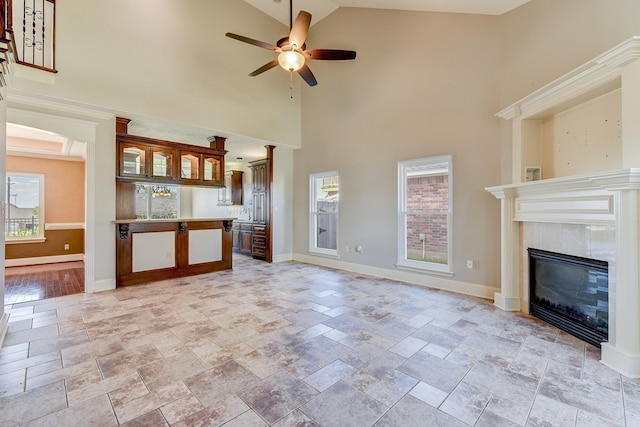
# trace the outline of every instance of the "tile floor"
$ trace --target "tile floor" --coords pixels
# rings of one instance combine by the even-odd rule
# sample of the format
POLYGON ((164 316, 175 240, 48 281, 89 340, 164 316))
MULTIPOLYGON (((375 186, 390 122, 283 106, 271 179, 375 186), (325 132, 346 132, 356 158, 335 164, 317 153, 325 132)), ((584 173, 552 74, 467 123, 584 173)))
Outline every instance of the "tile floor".
POLYGON ((39 265, 11 267, 5 268, 5 304, 13 304, 63 296, 84 292, 84 263, 80 261, 39 265))
POLYGON ((599 350, 528 316, 503 312, 486 301, 298 263, 268 264, 245 258, 236 260, 233 270, 92 294, 71 296, 6 306, 11 325, 0 353, 0 426, 268 426, 532 426, 640 426, 640 381, 625 378, 598 363, 599 350))

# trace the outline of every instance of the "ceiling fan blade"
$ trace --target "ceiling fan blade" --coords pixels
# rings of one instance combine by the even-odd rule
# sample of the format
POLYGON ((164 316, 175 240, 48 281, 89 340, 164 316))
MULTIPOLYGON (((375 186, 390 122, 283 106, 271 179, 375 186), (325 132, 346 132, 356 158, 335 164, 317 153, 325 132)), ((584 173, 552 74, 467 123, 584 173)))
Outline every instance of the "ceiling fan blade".
POLYGON ((304 55, 307 59, 318 60, 352 60, 356 58, 356 52, 354 51, 343 50, 325 49, 313 49, 304 51, 304 55))
POLYGON ((249 74, 250 77, 256 76, 278 65, 278 60, 274 59, 256 70, 249 74))
POLYGON ((313 86, 317 85, 317 81, 313 74, 309 68, 305 63, 298 71, 298 72, 303 79, 309 86, 313 86))
POLYGON ((228 37, 250 44, 269 50, 280 52, 281 49, 268 43, 257 40, 248 37, 228 32, 225 35, 228 37))
POLYGON ((305 42, 312 18, 311 14, 305 11, 300 11, 295 21, 292 26, 289 38, 289 44, 296 46, 301 49, 305 42))

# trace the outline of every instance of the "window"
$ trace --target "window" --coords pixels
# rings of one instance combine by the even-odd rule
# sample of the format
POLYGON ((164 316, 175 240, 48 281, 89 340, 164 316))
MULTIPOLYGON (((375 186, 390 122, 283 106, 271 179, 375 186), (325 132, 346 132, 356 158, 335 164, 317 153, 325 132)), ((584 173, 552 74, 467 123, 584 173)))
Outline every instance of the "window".
POLYGON ((8 206, 5 217, 5 240, 13 240, 44 239, 44 175, 40 174, 32 174, 7 172, 6 179, 6 191, 8 202, 8 206))
POLYGON ((439 156, 398 162, 399 189, 398 248, 398 266, 428 270, 447 274, 451 274, 452 199, 452 161, 450 155, 439 156))
POLYGON ((179 185, 163 185, 141 184, 136 184, 135 205, 136 215, 136 219, 173 219, 178 218, 179 212, 179 185))
POLYGON ((339 177, 337 172, 331 172, 319 173, 310 175, 310 222, 309 251, 316 253, 337 256, 337 237, 339 202, 339 177))

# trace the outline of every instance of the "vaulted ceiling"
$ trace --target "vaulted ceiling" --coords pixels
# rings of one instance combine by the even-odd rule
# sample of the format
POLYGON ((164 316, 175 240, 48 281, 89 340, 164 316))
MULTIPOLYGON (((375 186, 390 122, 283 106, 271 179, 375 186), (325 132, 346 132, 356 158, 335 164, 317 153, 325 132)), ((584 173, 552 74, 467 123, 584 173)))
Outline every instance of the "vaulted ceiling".
MULTIPOLYGON (((308 11, 313 17, 312 23, 316 23, 340 7, 372 8, 417 11, 425 11, 500 15, 520 6, 530 0, 321 0, 293 0, 293 13, 294 19, 300 10, 308 11)), ((268 15, 288 26, 289 26, 289 0, 243 0, 268 15)))

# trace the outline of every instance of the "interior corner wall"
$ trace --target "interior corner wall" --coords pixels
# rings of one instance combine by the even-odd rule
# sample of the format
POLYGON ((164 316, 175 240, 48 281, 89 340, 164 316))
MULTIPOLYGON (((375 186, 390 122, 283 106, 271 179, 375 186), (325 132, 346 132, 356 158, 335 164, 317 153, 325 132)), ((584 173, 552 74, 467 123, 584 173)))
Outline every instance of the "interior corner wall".
POLYGON ((293 188, 294 150, 286 147, 277 147, 273 153, 274 172, 272 189, 273 215, 272 225, 273 231, 273 240, 272 245, 274 262, 287 261, 292 260, 293 244, 293 219, 292 215, 293 195, 293 188))
POLYGON ((309 174, 337 169, 340 176, 340 205, 338 247, 341 261, 351 266, 377 268, 384 272, 396 272, 397 252, 398 161, 447 154, 453 155, 453 281, 475 284, 493 290, 500 284, 500 217, 499 204, 483 187, 500 184, 501 159, 500 122, 494 115, 499 106, 500 44, 499 18, 494 16, 398 11, 371 9, 341 8, 314 26, 307 45, 357 50, 356 61, 316 61, 311 66, 319 82, 318 87, 304 88, 302 111, 303 147, 294 153, 294 253, 306 257, 308 248, 309 174), (465 269, 467 259, 479 260, 480 270, 465 269), (362 245, 362 252, 345 252, 344 247, 362 245))
POLYGON ((631 37, 640 35, 640 3, 636 0, 587 0, 532 0, 500 17, 502 50, 500 94, 500 107, 504 108, 587 62, 631 37))

